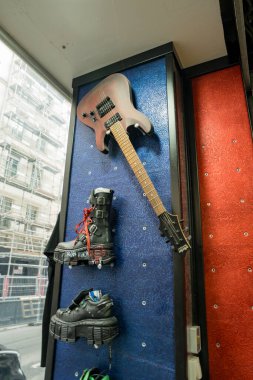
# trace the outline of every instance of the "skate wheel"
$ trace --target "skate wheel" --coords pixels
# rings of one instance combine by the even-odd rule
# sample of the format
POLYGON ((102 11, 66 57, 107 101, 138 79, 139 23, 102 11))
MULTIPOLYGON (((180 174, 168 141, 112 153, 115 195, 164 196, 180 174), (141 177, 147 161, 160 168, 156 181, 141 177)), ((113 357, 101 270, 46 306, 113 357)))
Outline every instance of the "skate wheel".
POLYGON ((100 271, 102 268, 102 264, 100 262, 97 266, 97 267, 100 271))

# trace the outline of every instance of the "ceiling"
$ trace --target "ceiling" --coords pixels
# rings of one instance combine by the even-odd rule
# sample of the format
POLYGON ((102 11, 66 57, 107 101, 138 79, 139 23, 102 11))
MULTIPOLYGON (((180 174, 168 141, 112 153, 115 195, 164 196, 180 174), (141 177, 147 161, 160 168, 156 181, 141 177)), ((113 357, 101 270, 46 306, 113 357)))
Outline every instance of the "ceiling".
POLYGON ((34 58, 68 90, 72 90, 71 82, 73 78, 168 42, 173 41, 183 66, 187 67, 227 55, 219 6, 219 0, 57 0, 0 0, 0 25, 34 58))

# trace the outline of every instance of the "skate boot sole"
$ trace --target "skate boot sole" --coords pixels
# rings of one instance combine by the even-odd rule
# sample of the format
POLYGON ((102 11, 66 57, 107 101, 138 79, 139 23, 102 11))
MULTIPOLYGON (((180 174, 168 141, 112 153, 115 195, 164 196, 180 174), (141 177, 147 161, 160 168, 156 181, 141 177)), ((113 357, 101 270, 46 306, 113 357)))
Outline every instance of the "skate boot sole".
POLYGON ((71 266, 84 265, 95 265, 99 266, 111 264, 115 261, 115 257, 112 249, 112 245, 97 245, 95 246, 91 246, 90 250, 90 254, 88 255, 86 249, 72 250, 67 251, 58 249, 54 251, 54 261, 58 263, 67 265, 71 266))
POLYGON ((67 342, 74 342, 80 338, 86 338, 88 344, 97 346, 97 347, 103 344, 108 344, 115 338, 119 335, 119 331, 118 322, 115 316, 109 318, 92 320, 92 319, 75 322, 64 322, 53 315, 50 322, 49 332, 55 339, 67 342))

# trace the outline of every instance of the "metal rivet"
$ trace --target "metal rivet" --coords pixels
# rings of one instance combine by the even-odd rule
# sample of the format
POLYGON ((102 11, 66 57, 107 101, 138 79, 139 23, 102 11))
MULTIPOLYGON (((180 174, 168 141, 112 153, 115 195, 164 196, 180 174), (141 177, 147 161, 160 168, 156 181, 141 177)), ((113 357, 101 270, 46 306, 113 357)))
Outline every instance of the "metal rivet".
POLYGON ((211 270, 213 273, 216 272, 216 269, 213 267, 211 270))
POLYGON ((242 170, 240 168, 236 168, 236 172, 240 172, 242 170))
POLYGON ((75 377, 78 377, 79 375, 79 373, 77 372, 75 372, 75 377))
POLYGON ((215 304, 212 306, 216 309, 219 307, 217 306, 219 305, 215 304))
POLYGON ((209 238, 212 239, 213 238, 213 234, 209 234, 209 238))
POLYGON ((219 347, 221 346, 219 342, 217 342, 216 345, 217 348, 221 348, 219 347))
POLYGON ((87 200, 86 202, 88 205, 89 201, 89 200, 87 200))
POLYGON ((145 269, 147 265, 146 262, 143 262, 142 266, 143 266, 145 269))
POLYGON ((115 172, 117 170, 117 166, 115 166, 114 168, 115 172))
POLYGON ((208 201, 207 206, 210 207, 211 205, 210 201, 209 203, 208 201))
POLYGON ((116 200, 118 198, 115 196, 113 196, 113 200, 116 200))
POLYGON ((93 148, 95 146, 91 145, 90 144, 90 148, 93 148))
POLYGON ((143 226, 143 230, 146 230, 146 226, 143 226))
POLYGON ((146 193, 143 193, 143 196, 146 197, 146 193))
POLYGON ((247 237, 249 234, 248 232, 244 232, 244 234, 243 235, 247 237))
POLYGON ((89 170, 88 175, 91 175, 92 172, 90 171, 89 170))
POLYGON ((144 342, 142 342, 142 347, 146 348, 144 347, 146 347, 146 343, 144 342))
POLYGON ((244 199, 240 199, 240 203, 245 203, 245 200, 244 199))
POLYGON ((233 138, 232 143, 237 143, 237 141, 238 140, 234 139, 233 138))
POLYGON ((251 310, 253 310, 253 306, 251 306, 251 310))
POLYGON ((143 163, 144 167, 146 164, 145 160, 143 163))
POLYGON ((208 176, 208 172, 205 172, 204 175, 207 176, 208 176))
POLYGON ((205 147, 205 145, 202 145, 202 149, 206 148, 205 147))
POLYGON ((252 268, 250 266, 248 269, 248 272, 252 272, 252 268))
POLYGON ((146 301, 144 299, 142 302, 143 307, 144 306, 146 306, 146 301))

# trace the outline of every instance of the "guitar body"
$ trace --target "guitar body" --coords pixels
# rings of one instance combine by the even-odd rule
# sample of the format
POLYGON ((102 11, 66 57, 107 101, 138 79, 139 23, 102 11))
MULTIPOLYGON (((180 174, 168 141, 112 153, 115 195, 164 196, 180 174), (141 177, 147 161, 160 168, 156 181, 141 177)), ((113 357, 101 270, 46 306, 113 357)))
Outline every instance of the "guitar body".
POLYGON ((77 116, 80 121, 94 130, 96 135, 96 143, 97 147, 101 152, 106 153, 108 152, 108 132, 110 132, 110 121, 112 117, 118 114, 121 125, 127 130, 129 126, 136 126, 141 129, 144 134, 149 134, 152 130, 151 124, 148 118, 143 114, 134 108, 132 101, 130 84, 127 78, 119 72, 108 77, 102 81, 85 96, 81 100, 77 108, 77 116), (111 100, 107 100, 108 97, 111 100))

